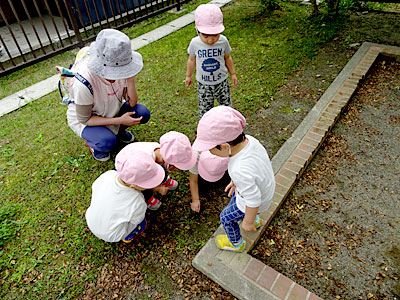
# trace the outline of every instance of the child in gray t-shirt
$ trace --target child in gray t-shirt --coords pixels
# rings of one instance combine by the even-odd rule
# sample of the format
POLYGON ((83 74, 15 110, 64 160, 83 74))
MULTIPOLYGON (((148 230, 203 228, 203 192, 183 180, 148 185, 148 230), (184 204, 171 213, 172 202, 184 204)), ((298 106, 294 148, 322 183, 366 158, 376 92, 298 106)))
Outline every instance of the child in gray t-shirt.
POLYGON ((192 83, 192 75, 196 66, 196 79, 198 84, 197 89, 199 105, 199 119, 209 110, 214 107, 215 97, 220 105, 232 106, 228 80, 228 71, 231 76, 232 83, 235 87, 238 82, 230 53, 232 49, 227 38, 220 33, 224 31, 223 16, 219 7, 213 4, 202 4, 195 10, 195 25, 199 36, 192 39, 188 48, 189 59, 188 60, 185 84, 188 86, 192 83))

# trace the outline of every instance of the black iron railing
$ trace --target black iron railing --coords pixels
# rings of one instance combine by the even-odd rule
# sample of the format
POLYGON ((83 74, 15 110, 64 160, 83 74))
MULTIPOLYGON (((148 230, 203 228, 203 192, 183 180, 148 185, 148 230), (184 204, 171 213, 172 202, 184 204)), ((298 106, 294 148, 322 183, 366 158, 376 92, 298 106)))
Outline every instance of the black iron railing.
POLYGON ((94 40, 100 29, 111 28, 121 29, 161 13, 175 8, 180 9, 180 5, 190 0, 0 0, 0 77, 5 75, 71 49, 84 46, 88 42, 94 40))

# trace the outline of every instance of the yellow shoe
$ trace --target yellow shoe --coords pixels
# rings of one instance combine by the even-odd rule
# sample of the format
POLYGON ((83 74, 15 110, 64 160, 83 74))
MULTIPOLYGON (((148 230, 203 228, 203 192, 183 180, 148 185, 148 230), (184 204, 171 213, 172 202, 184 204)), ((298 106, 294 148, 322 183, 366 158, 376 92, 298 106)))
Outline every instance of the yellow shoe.
POLYGON ((228 235, 217 235, 216 239, 216 243, 217 247, 223 250, 225 250, 237 252, 242 252, 245 250, 246 246, 246 241, 242 240, 241 244, 238 246, 234 246, 229 240, 227 236, 228 235))

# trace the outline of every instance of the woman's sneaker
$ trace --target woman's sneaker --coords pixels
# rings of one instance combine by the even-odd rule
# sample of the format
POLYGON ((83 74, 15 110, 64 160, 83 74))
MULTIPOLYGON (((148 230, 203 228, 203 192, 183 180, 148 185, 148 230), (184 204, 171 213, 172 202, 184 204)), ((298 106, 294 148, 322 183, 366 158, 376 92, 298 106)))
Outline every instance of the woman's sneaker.
POLYGON ((95 159, 99 161, 108 161, 110 158, 110 153, 100 152, 95 150, 88 145, 86 141, 87 148, 88 147, 92 154, 95 159))
POLYGON ((122 238, 122 241, 125 243, 129 243, 136 239, 137 238, 143 233, 147 226, 147 223, 145 219, 129 234, 129 235, 124 238, 122 238))
POLYGON ((124 130, 124 132, 120 133, 117 138, 122 142, 126 144, 128 144, 134 141, 135 139, 133 134, 127 130, 124 130))
POLYGON ((223 250, 226 250, 236 252, 242 252, 245 250, 246 246, 246 241, 245 241, 242 239, 239 245, 233 245, 229 240, 226 234, 222 235, 217 235, 216 239, 216 243, 217 247, 223 250))
POLYGON ((167 187, 170 190, 176 190, 179 184, 177 181, 172 179, 168 176, 168 178, 162 185, 167 187))
POLYGON ((147 208, 151 210, 156 210, 161 206, 162 202, 153 196, 147 201, 147 208))

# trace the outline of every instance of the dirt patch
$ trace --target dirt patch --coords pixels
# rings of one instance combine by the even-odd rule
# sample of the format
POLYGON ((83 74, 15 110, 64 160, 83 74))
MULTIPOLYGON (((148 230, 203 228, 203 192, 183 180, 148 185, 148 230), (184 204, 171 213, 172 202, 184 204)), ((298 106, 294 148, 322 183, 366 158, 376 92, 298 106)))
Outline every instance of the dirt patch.
POLYGON ((341 118, 277 215, 253 252, 256 257, 324 299, 398 299, 400 294, 400 251, 398 243, 400 236, 398 229, 400 224, 399 208, 400 144, 400 64, 380 62, 354 97, 341 118))
POLYGON ((268 151, 271 158, 290 136, 343 68, 358 49, 363 42, 371 42, 396 46, 400 46, 400 31, 399 13, 377 12, 349 12, 346 18, 346 26, 341 29, 333 40, 325 44, 314 58, 307 64, 301 67, 299 71, 283 85, 276 95, 272 98, 269 107, 260 111, 249 119, 246 132, 258 138, 268 151))

